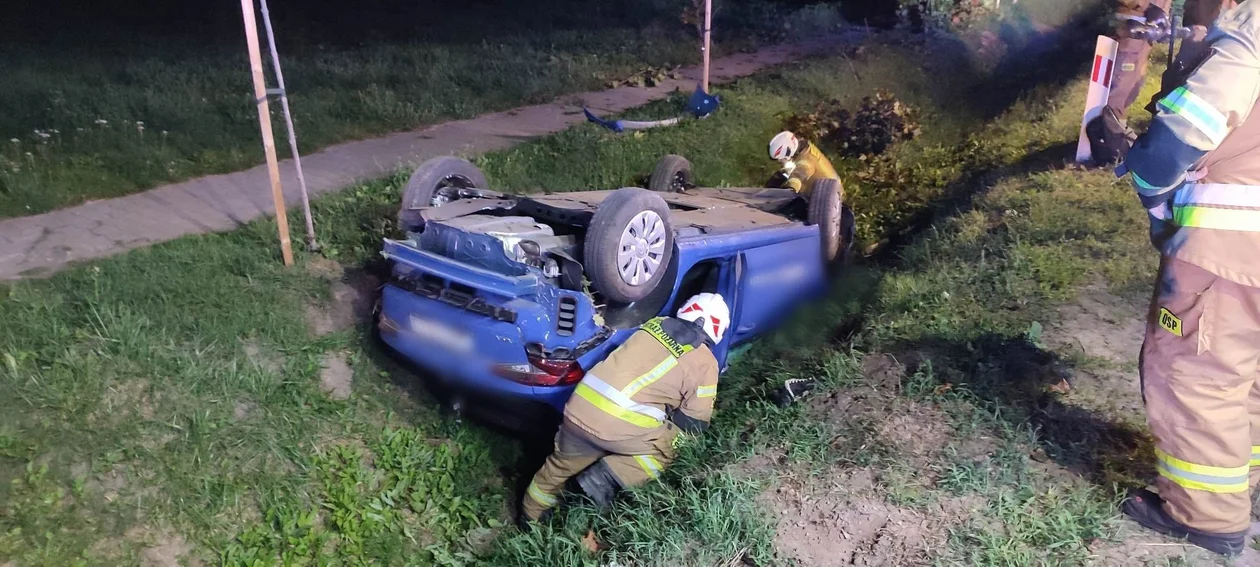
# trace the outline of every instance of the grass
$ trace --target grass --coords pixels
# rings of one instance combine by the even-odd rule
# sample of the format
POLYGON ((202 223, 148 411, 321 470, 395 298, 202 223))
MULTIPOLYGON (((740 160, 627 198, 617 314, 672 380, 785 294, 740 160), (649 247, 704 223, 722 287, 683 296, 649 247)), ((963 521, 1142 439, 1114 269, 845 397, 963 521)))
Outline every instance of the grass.
MULTIPOLYGON (((849 271, 829 299, 754 346, 727 373, 713 430, 682 453, 661 481, 632 493, 606 514, 574 501, 553 522, 525 535, 502 526, 518 475, 531 474, 518 443, 445 417, 360 327, 313 337, 302 320, 306 306, 331 300, 326 264, 303 255, 300 269, 284 270, 272 256, 273 224, 263 220, 232 233, 191 237, 66 271, 47 280, 0 286, 0 376, 9 395, 0 399, 0 557, 32 564, 121 564, 185 537, 201 560, 231 565, 392 563, 524 565, 709 565, 790 563, 774 548, 775 525, 758 497, 778 474, 821 488, 848 471, 874 471, 873 502, 920 512, 967 498, 973 515, 947 527, 945 545, 907 560, 952 565, 1080 564, 1116 534, 1113 482, 1139 482, 1145 446, 1112 416, 1072 413, 1072 399, 1046 395, 1034 329, 1089 284, 1102 280, 1119 294, 1141 291, 1155 267, 1130 190, 1105 173, 1056 168, 1046 153, 1075 139, 1083 82, 1049 82, 1033 90, 986 82, 984 70, 935 45, 930 49, 884 45, 855 60, 828 57, 754 77, 724 91, 724 110, 716 117, 638 136, 613 136, 587 125, 478 160, 496 187, 571 189, 628 185, 666 151, 690 155, 705 183, 756 183, 768 173, 761 146, 783 112, 835 96, 850 101, 885 86, 921 110, 926 135, 885 158, 905 174, 858 176, 865 164, 843 164, 866 241, 889 240, 885 259, 849 271), (764 400, 769 389, 788 376, 820 376, 825 384, 818 397, 872 391, 865 353, 892 353, 911 366, 891 389, 877 390, 843 419, 820 419, 816 402, 779 409, 764 400), (924 452, 910 452, 886 431, 887 416, 913 410, 939 416, 942 443, 924 452), (354 370, 353 397, 335 402, 319 391, 321 360, 341 354, 354 370), (784 457, 751 477, 741 463, 766 454, 784 457), (983 103, 959 106, 957 92, 994 91, 983 103), (977 455, 969 446, 977 439, 991 445, 977 455)), ((317 222, 329 240, 328 255, 349 267, 373 269, 380 237, 390 233, 404 173, 316 201, 317 222)))
MULTIPOLYGON (((336 143, 548 100, 565 93, 594 90, 646 67, 697 63, 695 34, 679 23, 677 6, 644 1, 615 14, 590 3, 557 1, 536 8, 522 3, 443 6, 438 12, 412 14, 416 23, 397 37, 377 38, 380 29, 399 25, 389 21, 349 22, 335 30, 307 31, 305 19, 319 14, 285 12, 277 6, 280 47, 302 151, 308 152, 336 143), (361 32, 353 41, 335 39, 361 32)), ((195 30, 183 38, 136 37, 121 42, 99 30, 73 40, 0 43, 0 108, 0 218, 35 214, 88 200, 120 196, 162 184, 209 174, 237 171, 262 163, 256 113, 237 21, 224 35, 234 40, 197 41, 195 30)), ((809 23, 808 34, 835 28, 834 15, 820 8, 794 14, 753 1, 720 11, 716 54, 726 54, 781 37, 783 22, 809 23)), ((273 120, 283 154, 287 153, 283 120, 273 120)))

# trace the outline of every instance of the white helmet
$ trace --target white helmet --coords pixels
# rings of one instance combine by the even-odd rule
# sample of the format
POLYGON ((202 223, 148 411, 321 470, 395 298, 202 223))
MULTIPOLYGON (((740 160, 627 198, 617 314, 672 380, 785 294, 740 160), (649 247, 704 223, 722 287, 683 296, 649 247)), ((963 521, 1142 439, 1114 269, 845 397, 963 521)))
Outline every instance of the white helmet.
POLYGON ((701 293, 690 298, 677 313, 677 318, 691 322, 698 322, 715 344, 720 342, 730 323, 730 313, 729 308, 724 300, 720 295, 711 293, 701 293))
POLYGON ((769 144, 769 154, 771 159, 781 161, 793 158, 798 150, 800 145, 798 138, 790 131, 783 131, 773 137, 769 144))

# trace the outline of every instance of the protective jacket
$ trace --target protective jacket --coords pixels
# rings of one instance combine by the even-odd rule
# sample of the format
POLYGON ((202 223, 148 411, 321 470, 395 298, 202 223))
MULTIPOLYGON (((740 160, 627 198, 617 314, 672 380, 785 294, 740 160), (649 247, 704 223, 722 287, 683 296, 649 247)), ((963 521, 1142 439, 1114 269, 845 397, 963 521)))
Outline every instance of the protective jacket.
POLYGON ((1260 2, 1248 1, 1221 16, 1206 38, 1208 47, 1183 84, 1157 100, 1157 112, 1148 132, 1138 139, 1125 161, 1141 199, 1153 216, 1155 241, 1165 255, 1203 268, 1219 276, 1249 287, 1260 287, 1260 176, 1260 112, 1256 112, 1260 91, 1260 2))
POLYGON ((807 195, 816 181, 824 178, 839 179, 839 175, 827 157, 812 143, 802 140, 802 146, 793 159, 794 167, 788 176, 784 186, 790 188, 799 193, 807 195))
POLYGON ((564 418, 594 438, 633 450, 637 444, 646 452, 656 439, 668 434, 667 427, 672 423, 685 430, 702 430, 711 419, 719 374, 717 360, 705 342, 706 335, 696 324, 669 317, 653 319, 645 324, 607 358, 588 371, 565 408, 564 418))
POLYGON ((693 323, 669 317, 650 320, 617 349, 587 373, 564 408, 564 420, 557 435, 554 450, 529 484, 522 502, 523 517, 534 521, 558 503, 558 496, 567 480, 577 475, 585 491, 590 485, 638 486, 656 477, 674 458, 674 444, 680 433, 705 430, 712 416, 719 372, 718 362, 706 342, 707 334, 693 323))

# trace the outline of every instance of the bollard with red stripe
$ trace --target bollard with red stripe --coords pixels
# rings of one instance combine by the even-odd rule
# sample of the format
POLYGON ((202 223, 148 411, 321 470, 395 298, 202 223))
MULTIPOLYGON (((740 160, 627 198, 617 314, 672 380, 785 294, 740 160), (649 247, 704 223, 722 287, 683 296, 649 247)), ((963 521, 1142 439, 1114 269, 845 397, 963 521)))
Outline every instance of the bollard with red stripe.
POLYGON ((1089 162, 1092 158, 1091 148, 1086 131, 1086 124, 1100 115, 1108 100, 1112 82, 1115 63, 1119 44, 1116 40, 1103 36, 1099 36, 1096 46, 1093 65, 1091 70, 1089 87, 1080 132, 1076 157, 1078 163, 1089 162))

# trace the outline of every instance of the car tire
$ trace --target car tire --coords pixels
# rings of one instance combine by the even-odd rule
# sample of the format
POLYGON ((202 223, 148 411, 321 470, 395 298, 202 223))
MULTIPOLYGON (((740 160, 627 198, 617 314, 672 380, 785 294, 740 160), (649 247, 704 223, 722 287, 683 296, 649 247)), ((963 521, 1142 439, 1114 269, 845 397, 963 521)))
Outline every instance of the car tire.
POLYGON ((678 193, 694 186, 694 176, 692 164, 684 157, 677 155, 666 155, 658 161, 649 179, 648 189, 655 192, 678 193))
POLYGON ((444 156, 427 160, 417 168, 410 177, 403 193, 400 219, 406 229, 421 224, 418 212, 428 208, 438 207, 454 199, 443 193, 446 188, 488 188, 488 184, 484 175, 476 166, 467 160, 452 156, 444 156))
POLYGON ((636 302, 646 297, 663 281, 673 254, 674 236, 667 204, 661 196, 640 188, 629 187, 616 190, 598 206, 587 229, 583 255, 586 274, 598 292, 611 302, 625 304, 636 302))
POLYGON ((843 207, 842 203, 843 187, 839 179, 823 178, 813 184, 810 192, 806 224, 818 226, 820 231, 820 245, 823 263, 829 265, 843 258, 845 250, 843 228, 843 207))

